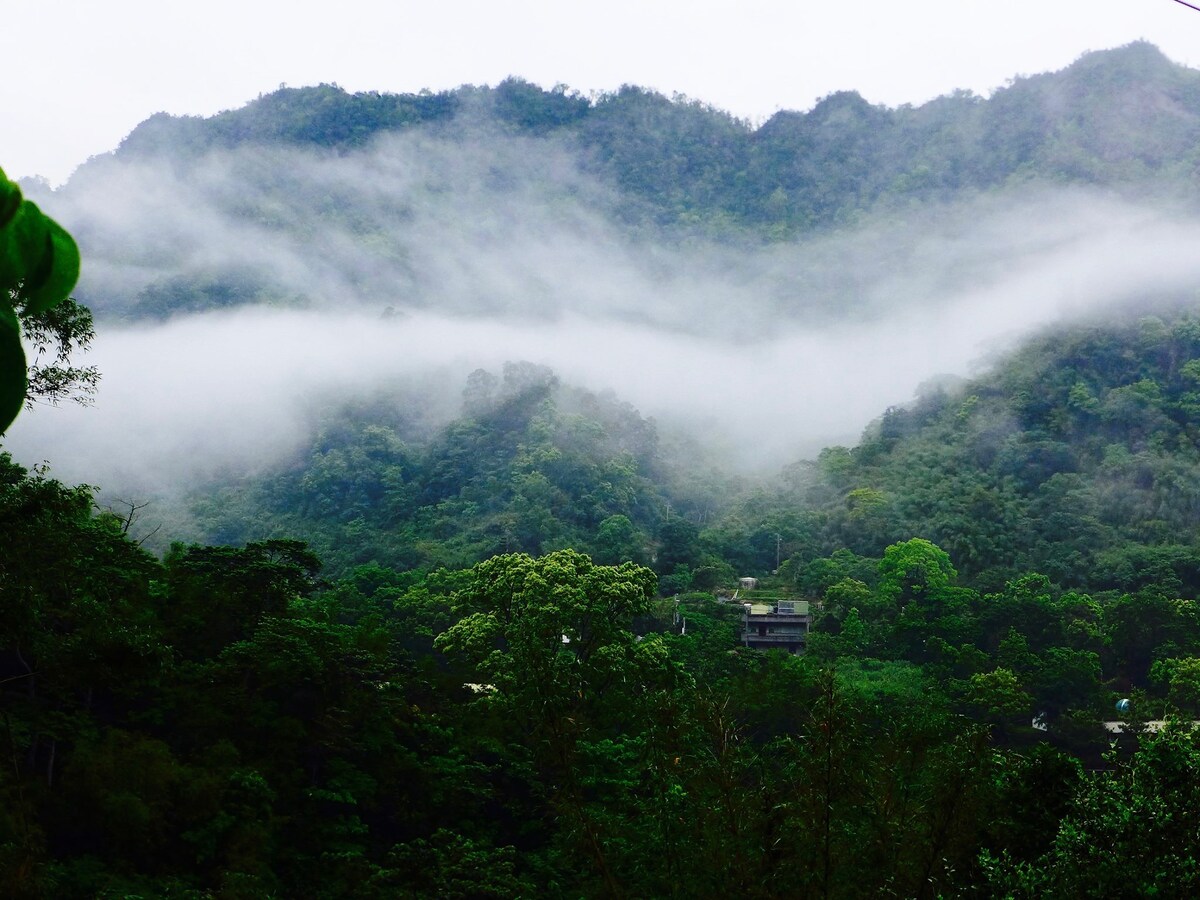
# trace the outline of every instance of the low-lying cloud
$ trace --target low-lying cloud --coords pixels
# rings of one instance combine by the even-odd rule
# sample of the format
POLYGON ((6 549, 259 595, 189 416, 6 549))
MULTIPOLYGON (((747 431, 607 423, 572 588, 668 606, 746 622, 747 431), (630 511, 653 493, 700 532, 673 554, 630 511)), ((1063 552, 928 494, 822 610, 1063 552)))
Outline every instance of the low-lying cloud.
POLYGON ((81 294, 101 312, 100 333, 90 359, 104 374, 95 408, 38 409, 19 419, 5 445, 26 463, 50 459, 58 477, 144 494, 190 485, 223 472, 250 472, 280 464, 305 443, 314 404, 367 392, 394 380, 422 381, 439 416, 448 417, 468 371, 520 359, 549 365, 564 381, 615 393, 666 424, 690 424, 736 448, 745 467, 777 465, 853 439, 884 407, 909 400, 917 384, 940 373, 967 373, 975 362, 1039 326, 1192 291, 1200 279, 1200 220, 1081 190, 1017 190, 885 216, 800 242, 735 246, 619 225, 617 198, 582 170, 567 145, 497 136, 471 143, 417 133, 380 142, 367 151, 335 157, 292 150, 243 150, 212 155, 189 167, 104 160, 43 204, 80 235, 87 259, 81 294), (119 321, 148 287, 173 278, 225 270, 253 271, 274 304, 130 324, 119 321))

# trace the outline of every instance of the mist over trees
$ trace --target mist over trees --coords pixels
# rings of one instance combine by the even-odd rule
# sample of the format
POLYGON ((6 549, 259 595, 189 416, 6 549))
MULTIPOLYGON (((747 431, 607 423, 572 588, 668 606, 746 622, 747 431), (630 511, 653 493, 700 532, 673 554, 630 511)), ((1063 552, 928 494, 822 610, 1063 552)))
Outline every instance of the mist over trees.
MULTIPOLYGON (((752 279, 770 313, 825 314, 873 306, 860 269, 865 255, 880 257, 880 268, 902 268, 914 249, 913 225, 937 229, 937 218, 997 214, 999 196, 1053 196, 1046 188, 1099 189, 1099 197, 1170 201, 1172 210, 1194 210, 1191 149, 1200 135, 1195 100, 1200 76, 1142 43, 1086 56, 1062 72, 1018 79, 989 98, 955 93, 916 108, 872 107, 851 91, 824 99, 807 113, 781 111, 756 129, 702 103, 628 87, 593 99, 512 79, 493 88, 469 86, 435 95, 351 94, 331 85, 283 89, 209 119, 155 115, 136 128, 113 154, 93 157, 53 198, 91 260, 83 298, 103 317, 155 318, 258 303, 303 307, 356 300, 378 307, 539 314, 616 302, 619 314, 661 316, 645 295, 626 308, 617 295, 606 303, 576 277, 576 298, 563 298, 560 278, 589 264, 569 238, 603 241, 608 254, 649 280, 682 281, 687 291, 702 287, 682 269, 752 279), (499 241, 503 257, 518 257, 505 291, 472 258, 499 241), (858 252, 811 239, 873 223, 881 233, 858 252), (438 263, 423 230, 464 246, 438 263), (539 259, 523 240, 545 243, 545 255, 570 254, 561 269, 539 259), (762 241, 788 243, 788 253, 765 251, 762 241)), ((988 259, 1002 259, 1005 249, 988 247, 988 259)))
POLYGON ((111 155, 95 158, 41 202, 77 236, 86 262, 78 294, 97 311, 96 352, 81 360, 72 343, 92 339, 88 310, 69 304, 25 335, 67 351, 29 377, 48 392, 105 376, 94 409, 24 413, 0 450, 0 891, 11 897, 1041 897, 1195 895, 1200 771, 1200 326, 1194 178, 1200 74, 1140 44, 1089 55, 1061 72, 1017 79, 987 99, 958 92, 917 108, 882 109, 846 92, 754 127, 698 102, 629 87, 595 98, 519 81, 419 95, 349 94, 332 85, 278 91, 210 119, 151 117, 111 155), (751 648, 746 604, 808 608, 802 655, 751 648))
POLYGON ((49 445, 62 478, 97 481, 118 494, 158 495, 225 469, 244 472, 290 464, 305 445, 325 398, 398 382, 443 382, 431 407, 442 426, 458 415, 457 388, 471 371, 523 359, 552 368, 563 381, 598 393, 610 389, 665 428, 718 437, 739 469, 766 471, 831 444, 850 444, 879 410, 908 402, 916 385, 945 372, 959 374, 1041 326, 1162 296, 1187 297, 1200 268, 1191 248, 1200 237, 1187 165, 1193 73, 1141 44, 1087 56, 1063 72, 1018 79, 989 98, 946 97, 916 109, 879 109, 837 94, 807 113, 782 113, 754 129, 702 104, 631 88, 591 99, 518 82, 427 96, 351 95, 333 86, 281 90, 208 120, 153 116, 114 153, 92 159, 60 190, 35 195, 76 234, 89 261, 77 293, 103 324, 91 358, 107 377, 103 416, 35 417, 11 448, 31 465, 49 445), (132 442, 148 407, 175 421, 132 442), (920 167, 958 179, 943 190, 917 186, 920 167), (1007 151, 1007 129, 1025 135, 1022 153, 1007 151), (789 210, 789 195, 826 212, 789 210), (274 331, 277 341, 255 341, 258 328, 274 331))
POLYGON ((155 115, 132 132, 115 153, 116 160, 168 159, 186 168, 213 151, 249 146, 313 147, 342 154, 363 147, 379 134, 421 130, 458 139, 481 129, 535 138, 561 137, 582 158, 584 168, 619 188, 621 216, 628 222, 729 231, 743 228, 775 238, 851 221, 877 204, 929 202, 1029 179, 1143 189, 1187 179, 1200 125, 1196 111, 1200 74, 1168 59, 1145 42, 1088 54, 1062 72, 1017 78, 987 99, 961 91, 916 107, 873 107, 852 90, 832 94, 807 112, 780 111, 756 128, 694 99, 670 98, 631 85, 590 99, 561 86, 550 91, 513 77, 492 88, 468 86, 432 95, 350 94, 334 85, 283 89, 209 119, 155 115))

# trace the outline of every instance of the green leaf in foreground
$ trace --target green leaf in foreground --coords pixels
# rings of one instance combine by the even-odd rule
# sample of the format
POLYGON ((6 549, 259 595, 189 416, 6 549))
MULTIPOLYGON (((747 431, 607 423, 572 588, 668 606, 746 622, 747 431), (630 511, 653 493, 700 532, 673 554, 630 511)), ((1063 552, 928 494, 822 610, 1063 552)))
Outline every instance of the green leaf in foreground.
POLYGON ((66 298, 77 282, 80 268, 80 258, 76 243, 66 231, 54 221, 42 215, 36 206, 25 201, 41 220, 42 239, 41 257, 36 266, 27 276, 20 292, 24 314, 36 314, 44 312, 66 298))
POLYGON ((50 309, 67 297, 78 279, 80 266, 79 252, 75 242, 67 232, 41 212, 36 205, 23 198, 17 185, 6 178, 0 169, 0 435, 6 430, 23 406, 28 382, 25 356, 21 342, 21 329, 14 303, 23 315, 37 315, 50 309))
POLYGON ((26 384, 26 362, 20 339, 20 328, 16 315, 7 303, 0 299, 0 434, 13 421, 24 403, 26 384))

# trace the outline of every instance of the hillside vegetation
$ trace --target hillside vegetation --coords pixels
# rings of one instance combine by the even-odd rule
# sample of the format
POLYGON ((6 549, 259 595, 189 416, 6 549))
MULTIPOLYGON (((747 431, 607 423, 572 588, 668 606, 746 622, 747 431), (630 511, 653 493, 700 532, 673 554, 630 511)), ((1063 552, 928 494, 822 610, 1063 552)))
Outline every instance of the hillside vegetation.
MULTIPOLYGON (((118 502, 0 453, 0 896, 18 898, 551 898, 1184 897, 1200 894, 1200 320, 1191 270, 1160 252, 1118 271, 1104 255, 1135 246, 1136 215, 1088 254, 1109 213, 1161 201, 1180 216, 1195 205, 1200 74, 1137 44, 1087 56, 1062 72, 1017 79, 987 99, 958 93, 916 108, 883 109, 845 92, 753 127, 699 103, 630 87, 592 99, 519 81, 417 95, 349 94, 334 86, 281 90, 208 120, 154 116, 54 195, 81 245, 99 327, 148 352, 136 395, 147 403, 123 449, 127 468, 199 458, 198 475, 168 485, 176 504, 118 502), (977 376, 928 380, 912 401, 883 409, 858 440, 765 474, 733 474, 714 447, 802 433, 807 413, 738 391, 737 371, 765 361, 785 392, 808 390, 787 365, 802 353, 819 359, 810 381, 830 393, 873 364, 900 383, 902 348, 966 339, 944 322, 994 314, 1009 339, 977 376), (737 414, 684 428, 532 362, 492 363, 516 336, 603 357, 678 405, 702 374, 737 414), (806 599, 813 616, 802 655, 747 647, 744 602, 806 599), (1045 278, 1087 294, 1088 310, 1028 329, 1045 278), (250 467, 220 445, 224 416, 264 448, 250 467), (224 345, 196 323, 250 329, 251 355, 226 356, 224 345), (202 333, 200 374, 172 382, 172 362, 202 333), (463 370, 460 402, 444 410, 446 372, 463 370), (157 457, 141 452, 171 426, 185 433, 157 457), (841 352, 821 353, 841 332, 873 335, 841 352), (302 314, 320 333, 303 343, 302 314)), ((92 340, 87 311, 70 304, 60 332, 92 340)), ((94 387, 92 368, 67 378, 94 387)))
MULTIPOLYGON (((1142 43, 1088 55, 1060 72, 1017 79, 987 98, 959 92, 916 107, 876 108, 851 91, 831 95, 806 112, 782 111, 755 128, 707 105, 630 86, 592 99, 515 80, 429 95, 349 94, 334 85, 282 89, 209 119, 155 115, 138 126, 113 154, 92 158, 55 195, 55 203, 91 262, 81 295, 100 316, 142 320, 247 306, 432 310, 467 316, 599 313, 686 328, 707 322, 727 331, 752 322, 758 332, 780 319, 874 313, 872 271, 907 270, 914 255, 938 254, 971 224, 1054 188, 1195 209, 1196 146, 1200 145, 1200 72, 1171 63, 1153 46, 1142 43), (682 316, 653 293, 673 283, 701 315, 682 316), (819 241, 861 227, 876 228, 853 248, 819 241), (631 297, 628 277, 608 285, 613 267, 630 269, 647 284, 631 297), (942 248, 913 243, 945 229, 942 248)), ((966 247, 967 268, 953 279, 959 260, 916 268, 923 283, 890 303, 915 304, 945 277, 960 285, 980 263, 966 247)), ((1023 227, 1001 219, 995 229, 1023 227)))
POLYGON ((819 511, 824 539, 873 556, 902 536, 922 534, 947 549, 963 571, 996 588, 1016 572, 1033 568, 1061 583, 1102 590, 1133 590, 1150 583, 1190 595, 1200 590, 1196 537, 1200 513, 1197 494, 1200 328, 1194 309, 1120 323, 1060 329, 1031 341, 979 379, 930 389, 910 406, 890 409, 868 429, 858 447, 828 449, 805 471, 802 497, 819 511))
POLYGON ((1200 136, 1200 72, 1172 63, 1149 43, 1135 43, 1120 49, 1091 53, 1061 72, 1017 78, 988 98, 961 91, 916 107, 889 108, 870 105, 852 90, 831 94, 807 112, 780 111, 756 128, 699 101, 667 97, 632 85, 588 99, 563 87, 548 91, 514 77, 492 88, 468 86, 435 94, 348 93, 334 85, 282 89, 209 119, 156 115, 135 129, 116 152, 116 159, 163 158, 181 166, 209 151, 252 145, 315 147, 346 154, 379 135, 421 128, 461 138, 487 126, 532 138, 563 137, 583 159, 586 166, 620 188, 628 215, 670 225, 729 225, 777 237, 846 221, 880 203, 924 202, 1029 179, 1109 185, 1190 182, 1200 136))

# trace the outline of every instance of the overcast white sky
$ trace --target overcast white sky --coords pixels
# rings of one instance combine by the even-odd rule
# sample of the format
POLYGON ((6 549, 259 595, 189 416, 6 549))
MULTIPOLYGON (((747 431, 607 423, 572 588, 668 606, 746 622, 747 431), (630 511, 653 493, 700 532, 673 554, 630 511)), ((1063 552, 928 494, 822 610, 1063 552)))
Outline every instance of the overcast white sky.
POLYGON ((496 82, 512 74, 549 86, 560 82, 585 92, 610 90, 626 82, 689 95, 758 122, 779 109, 805 109, 833 90, 856 89, 871 101, 891 105, 917 103, 962 86, 985 94, 1013 76, 1062 68, 1084 52, 1148 38, 1179 63, 1200 65, 1200 15, 1171 0, 864 0, 860 2, 783 0, 603 0, 339 0, 208 0, 204 3, 145 0, 2 0, 5 78, 0 81, 0 163, 11 177, 42 174, 57 184, 90 155, 112 150, 135 125, 153 113, 206 114, 237 106, 284 83, 295 86, 334 81, 348 89, 405 92, 496 82))

